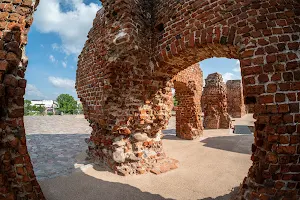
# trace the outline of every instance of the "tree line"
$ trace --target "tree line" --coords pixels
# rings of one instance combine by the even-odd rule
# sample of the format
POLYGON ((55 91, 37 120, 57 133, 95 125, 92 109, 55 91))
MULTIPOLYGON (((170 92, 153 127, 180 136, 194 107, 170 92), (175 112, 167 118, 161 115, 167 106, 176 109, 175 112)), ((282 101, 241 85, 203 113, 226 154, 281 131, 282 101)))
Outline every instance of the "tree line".
POLYGON ((83 111, 82 104, 77 104, 77 102, 71 95, 67 94, 60 94, 57 98, 56 100, 57 104, 53 105, 52 110, 53 111, 49 111, 45 110, 48 109, 43 105, 32 105, 32 102, 29 100, 24 100, 24 115, 43 115, 48 114, 46 115, 61 114, 81 114, 83 111))

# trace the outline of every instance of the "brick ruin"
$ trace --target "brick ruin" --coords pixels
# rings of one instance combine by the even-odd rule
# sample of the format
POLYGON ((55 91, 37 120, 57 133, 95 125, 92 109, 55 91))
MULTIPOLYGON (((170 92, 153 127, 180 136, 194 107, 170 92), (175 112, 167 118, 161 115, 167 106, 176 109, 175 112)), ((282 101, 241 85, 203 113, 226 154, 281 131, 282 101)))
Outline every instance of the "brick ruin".
POLYGON ((196 138, 203 134, 203 129, 201 115, 201 109, 200 105, 203 83, 203 74, 200 68, 199 64, 194 64, 186 69, 179 72, 172 80, 174 85, 176 99, 177 99, 179 103, 177 107, 176 114, 176 134, 179 138, 191 140, 196 138))
POLYGON ((228 109, 227 109, 230 116, 234 118, 240 118, 244 115, 246 114, 246 113, 242 88, 242 85, 241 80, 229 80, 226 82, 227 94, 227 105, 228 109))
MULTIPOLYGON (((79 96, 83 103, 85 116, 90 122, 93 129, 89 144, 90 152, 98 160, 105 163, 115 171, 123 173, 142 173, 150 169, 159 173, 175 168, 175 161, 168 159, 164 153, 161 138, 161 131, 167 125, 172 105, 170 81, 177 73, 206 58, 219 57, 240 59, 245 104, 254 104, 254 113, 256 117, 254 140, 251 159, 253 163, 241 186, 237 197, 243 199, 300 199, 300 124, 299 102, 300 78, 299 74, 300 3, 296 0, 235 0, 229 1, 163 0, 102 0, 103 8, 98 12, 84 48, 79 58, 76 85, 79 96)), ((32 21, 32 14, 38 2, 30 0, 1 0, 0 5, 0 115, 0 199, 44 199, 38 183, 35 178, 26 145, 23 117, 23 99, 26 83, 24 75, 27 64, 24 48, 27 42, 27 34, 32 21)))
POLYGON ((205 80, 205 86, 203 90, 203 93, 201 102, 204 114, 204 120, 203 125, 205 129, 226 129, 231 128, 231 123, 232 123, 229 115, 227 111, 227 92, 225 84, 223 81, 222 75, 218 73, 212 73, 214 74, 209 74, 205 80))
POLYGON ((0 3, 0 119, 0 200, 26 199, 43 200, 44 196, 36 179, 27 149, 23 117, 24 113, 24 101, 23 97, 25 93, 26 81, 24 77, 28 61, 25 55, 25 46, 27 43, 27 34, 32 23, 32 16, 34 9, 38 3, 34 1, 28 0, 21 1, 17 0, 2 0, 0 3))

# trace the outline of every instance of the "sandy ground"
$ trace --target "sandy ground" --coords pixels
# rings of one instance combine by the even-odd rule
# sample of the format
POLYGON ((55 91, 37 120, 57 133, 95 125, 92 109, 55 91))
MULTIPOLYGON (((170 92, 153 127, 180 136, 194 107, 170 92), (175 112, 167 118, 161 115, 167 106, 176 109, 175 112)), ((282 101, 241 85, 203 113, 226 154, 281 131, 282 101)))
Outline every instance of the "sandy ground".
MULTIPOLYGON (((250 148, 253 141, 253 135, 235 135, 229 130, 205 130, 203 137, 193 141, 182 140, 173 135, 168 135, 164 137, 163 141, 166 152, 168 156, 179 160, 179 168, 175 170, 159 175, 148 174, 124 177, 116 175, 100 167, 89 165, 85 165, 70 175, 39 181, 45 195, 48 200, 88 200, 107 199, 111 200, 120 199, 126 200, 163 199, 214 199, 221 200, 229 199, 232 189, 238 187, 246 175, 251 164, 250 157, 250 148)), ((252 117, 248 115, 243 119, 246 124, 251 124, 252 117)), ((77 158, 76 166, 83 161, 84 156, 81 153, 77 158)), ((174 129, 174 121, 171 120, 168 129, 174 129)), ((233 123, 237 124, 240 122, 236 121, 233 123)))

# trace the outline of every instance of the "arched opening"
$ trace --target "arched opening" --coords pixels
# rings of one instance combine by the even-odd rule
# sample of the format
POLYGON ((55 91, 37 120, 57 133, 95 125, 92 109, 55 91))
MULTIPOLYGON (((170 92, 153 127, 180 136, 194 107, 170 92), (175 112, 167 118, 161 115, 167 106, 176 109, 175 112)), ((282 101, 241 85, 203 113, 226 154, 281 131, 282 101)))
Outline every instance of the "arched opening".
MULTIPOLYGON (((299 2, 294 0, 284 1, 233 1, 225 3, 221 1, 136 1, 124 0, 122 1, 103 1, 104 8, 98 12, 85 46, 79 58, 78 65, 76 87, 79 97, 82 101, 85 113, 93 129, 90 141, 89 151, 93 158, 104 163, 116 172, 123 174, 137 174, 145 170, 160 173, 176 168, 175 161, 165 155, 161 139, 161 130, 165 127, 170 116, 169 112, 172 106, 170 80, 179 72, 197 62, 213 56, 240 59, 245 100, 245 104, 255 104, 255 139, 252 148, 252 165, 240 188, 239 197, 243 199, 259 199, 278 198, 299 199, 299 138, 298 134, 299 110, 299 79, 298 75, 299 61, 299 2)), ((27 150, 23 122, 23 98, 25 87, 24 73, 28 62, 23 53, 26 42, 26 33, 32 22, 31 15, 36 6, 35 2, 5 1, 0 8, 5 13, 1 25, 1 49, 5 50, 1 59, 1 127, 2 131, 1 136, 1 196, 7 199, 21 198, 44 199, 35 177, 27 150), (7 13, 16 13, 22 16, 22 20, 10 23, 7 13)))
POLYGON ((32 102, 28 109, 31 113, 24 115, 24 125, 26 132, 27 143, 26 143, 36 177, 40 181, 71 174, 79 166, 76 160, 76 156, 87 149, 87 145, 84 139, 89 137, 91 130, 88 123, 82 114, 81 103, 77 97, 75 87, 75 83, 77 64, 77 57, 83 46, 88 32, 91 27, 96 13, 100 7, 100 1, 67 1, 56 0, 52 1, 41 1, 33 16, 34 20, 27 34, 26 54, 29 60, 26 70, 25 78, 27 82, 26 92, 24 96, 25 101, 32 102), (42 104, 43 109, 45 109, 43 114, 36 114, 32 112, 36 103, 42 104), (53 112, 51 108, 55 107, 53 112))

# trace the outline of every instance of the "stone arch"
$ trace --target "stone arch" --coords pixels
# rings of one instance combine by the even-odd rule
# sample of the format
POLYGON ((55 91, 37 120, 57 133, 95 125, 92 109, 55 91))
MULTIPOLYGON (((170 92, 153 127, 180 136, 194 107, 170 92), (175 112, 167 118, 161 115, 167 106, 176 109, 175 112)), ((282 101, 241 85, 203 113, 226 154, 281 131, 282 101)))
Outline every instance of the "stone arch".
POLYGON ((253 164, 241 187, 239 197, 247 199, 267 199, 276 198, 299 199, 299 170, 297 170, 299 157, 299 142, 298 137, 299 131, 297 127, 299 110, 299 101, 296 97, 299 89, 299 78, 295 79, 299 65, 299 25, 299 1, 234 1, 229 2, 217 1, 212 2, 204 1, 185 1, 181 4, 177 1, 160 2, 158 10, 157 23, 165 25, 163 30, 157 38, 156 53, 154 59, 157 63, 157 71, 167 76, 170 70, 181 70, 192 63, 214 56, 240 59, 245 100, 245 104, 255 104, 254 114, 257 120, 255 124, 255 138, 252 147, 252 158, 253 164), (282 136, 286 141, 280 140, 282 136))
MULTIPOLYGON (((255 139, 252 148, 252 166, 241 187, 239 197, 246 199, 269 199, 274 198, 299 199, 300 176, 299 163, 299 88, 299 37, 300 33, 299 4, 297 0, 260 1, 254 0, 219 1, 173 0, 163 1, 159 0, 147 1, 140 0, 106 1, 102 0, 103 7, 97 15, 85 46, 79 58, 76 85, 79 97, 83 101, 85 115, 90 121, 92 128, 90 152, 94 159, 104 161, 112 170, 125 174, 143 173, 143 170, 159 173, 175 168, 175 161, 166 157, 163 150, 161 140, 161 130, 166 126, 172 104, 170 96, 170 81, 174 75, 201 60, 215 56, 240 59, 245 99, 246 104, 255 104, 255 113, 257 120, 255 124, 255 139)), ((17 198, 38 199, 44 198, 35 178, 26 145, 23 121, 22 104, 26 82, 24 76, 27 60, 24 56, 24 48, 26 44, 26 35, 32 22, 32 13, 38 1, 12 1, 0 2, 1 18, 0 28, 1 42, 1 83, 0 92, 1 96, 0 177, 0 198, 11 199, 17 198)))
POLYGON ((176 112, 176 135, 183 139, 190 139, 188 140, 194 139, 202 135, 203 131, 201 116, 201 108, 200 103, 203 84, 203 74, 200 68, 199 64, 195 64, 178 73, 172 80, 174 85, 175 93, 176 97, 179 102, 176 112))

